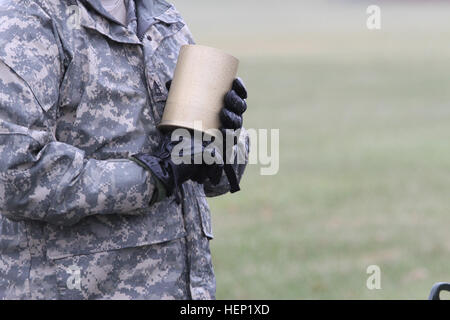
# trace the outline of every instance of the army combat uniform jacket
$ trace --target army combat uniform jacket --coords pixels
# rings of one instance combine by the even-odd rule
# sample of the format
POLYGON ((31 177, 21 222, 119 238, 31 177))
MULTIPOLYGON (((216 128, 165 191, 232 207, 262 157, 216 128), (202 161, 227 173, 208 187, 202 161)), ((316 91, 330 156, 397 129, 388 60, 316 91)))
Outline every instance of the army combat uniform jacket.
MULTIPOLYGON (((216 196, 228 192, 226 178, 217 186, 187 182, 182 187, 182 200, 179 205, 173 196, 153 204, 152 200, 157 187, 150 173, 128 158, 139 152, 154 152, 160 144, 161 134, 156 127, 161 119, 167 95, 165 82, 172 78, 180 46, 194 42, 187 27, 174 7, 161 0, 128 0, 127 24, 123 25, 107 13, 97 0, 5 0, 0 2, 0 299, 214 299, 215 282, 208 242, 212 238, 211 218, 206 196, 216 196)), ((234 167, 240 178, 246 165, 239 165, 234 167)), ((247 137, 240 137, 248 144, 247 137)))

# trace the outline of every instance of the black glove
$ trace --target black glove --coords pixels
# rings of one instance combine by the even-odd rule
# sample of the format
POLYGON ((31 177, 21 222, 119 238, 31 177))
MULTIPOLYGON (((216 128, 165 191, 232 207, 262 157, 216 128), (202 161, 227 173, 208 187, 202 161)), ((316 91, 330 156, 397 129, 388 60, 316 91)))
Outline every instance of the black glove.
MULTIPOLYGON (((188 142, 183 136, 179 141, 171 141, 171 134, 166 134, 163 139, 160 149, 153 154, 143 153, 131 156, 139 163, 144 166, 153 173, 156 178, 162 183, 168 196, 175 194, 178 202, 180 200, 179 187, 186 181, 191 180, 203 184, 208 179, 214 184, 218 184, 221 178, 223 170, 223 166, 219 158, 217 163, 209 165, 203 162, 200 164, 195 164, 196 157, 203 157, 205 150, 212 142, 196 141, 192 135, 188 142), (176 155, 172 154, 175 146, 180 143, 190 143, 184 148, 182 148, 180 154, 176 155), (183 150, 189 150, 187 154, 182 154, 183 150), (180 163, 183 158, 185 163, 180 163), (176 162, 174 157, 177 157, 176 162)), ((206 150, 214 157, 219 157, 220 155, 215 153, 215 148, 206 150)))
POLYGON ((238 178, 236 173, 231 163, 235 162, 228 158, 228 154, 226 148, 228 144, 226 139, 233 139, 232 144, 235 146, 234 135, 229 136, 226 131, 230 131, 241 129, 243 125, 243 114, 247 109, 247 104, 245 99, 247 99, 247 91, 241 79, 238 78, 233 81, 232 89, 225 95, 224 102, 224 106, 220 113, 220 118, 222 125, 221 131, 223 138, 223 148, 222 152, 225 161, 224 170, 230 185, 230 190, 232 194, 240 190, 238 178))
POLYGON ((242 128, 243 124, 243 119, 242 115, 247 109, 247 104, 245 99, 247 99, 247 91, 241 79, 239 77, 233 81, 232 90, 227 93, 224 100, 225 104, 223 109, 221 110, 220 117, 223 129, 231 129, 236 130, 242 128))
MULTIPOLYGON (((224 106, 221 111, 219 116, 222 125, 221 130, 223 138, 222 144, 224 149, 221 151, 223 156, 227 154, 225 148, 226 148, 227 130, 236 130, 242 128, 243 124, 243 114, 247 109, 247 105, 246 101, 248 94, 243 82, 239 77, 233 81, 232 88, 224 97, 224 106)), ((212 174, 207 172, 213 170, 215 174, 222 173, 224 169, 230 185, 231 194, 240 190, 237 176, 231 164, 227 163, 221 166, 211 166, 199 171, 196 176, 196 178, 204 182, 205 175, 207 177, 213 176, 214 180, 210 178, 211 183, 215 185, 219 183, 220 179, 217 175, 210 175, 212 174)), ((169 91, 173 80, 169 80, 166 84, 166 87, 169 91)))

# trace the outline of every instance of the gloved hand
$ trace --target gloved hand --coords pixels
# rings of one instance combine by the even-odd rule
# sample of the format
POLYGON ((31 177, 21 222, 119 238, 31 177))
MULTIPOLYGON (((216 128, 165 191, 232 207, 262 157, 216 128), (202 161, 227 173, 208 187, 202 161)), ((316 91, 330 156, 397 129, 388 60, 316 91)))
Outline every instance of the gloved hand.
MULTIPOLYGON (((222 156, 227 154, 225 149, 227 145, 226 140, 227 135, 226 130, 236 130, 242 128, 243 124, 243 114, 247 109, 247 104, 245 99, 247 99, 247 91, 243 82, 239 77, 233 81, 232 88, 224 97, 224 106, 221 111, 219 116, 222 125, 221 129, 223 138, 222 147, 223 145, 222 156)), ((219 182, 224 169, 230 184, 230 191, 233 193, 240 190, 236 174, 233 168, 230 164, 227 163, 223 165, 215 164, 197 169, 192 180, 202 183, 208 178, 213 185, 219 184, 219 182)), ((169 80, 166 84, 166 88, 170 91, 172 80, 169 80)))
POLYGON ((221 131, 223 138, 223 148, 222 153, 225 163, 224 168, 230 187, 230 192, 234 193, 240 190, 239 184, 236 172, 232 165, 237 159, 236 157, 234 160, 230 157, 234 154, 227 150, 228 145, 227 140, 231 140, 231 145, 236 145, 234 132, 231 132, 231 137, 229 131, 241 129, 243 125, 243 114, 247 109, 247 104, 245 99, 247 99, 247 91, 241 79, 238 78, 233 81, 232 89, 226 95, 224 99, 224 106, 220 113, 220 118, 222 125, 221 131))
POLYGON ((221 110, 220 117, 223 129, 231 129, 236 130, 242 128, 243 124, 243 119, 242 115, 247 109, 247 104, 245 99, 247 99, 247 91, 241 79, 238 78, 233 81, 232 89, 226 95, 224 100, 225 104, 223 109, 221 110))
MULTIPOLYGON (((203 162, 200 164, 195 164, 195 158, 200 156, 203 160, 203 155, 210 142, 197 141, 192 134, 190 139, 183 137, 178 141, 171 141, 171 134, 166 134, 163 139, 160 149, 152 155, 144 153, 131 156, 134 160, 152 172, 152 173, 163 185, 168 196, 175 194, 180 201, 179 192, 179 187, 186 181, 191 180, 203 184, 208 179, 214 184, 218 184, 222 175, 223 169, 223 165, 219 163, 207 164, 203 162), (173 149, 180 143, 188 143, 188 145, 183 145, 184 148, 178 148, 181 150, 180 154, 173 154, 173 149), (182 154, 185 150, 187 154, 182 154)), ((213 157, 220 157, 219 153, 215 155, 215 151, 212 147, 211 152, 213 157)), ((217 162, 221 162, 220 158, 217 162)))

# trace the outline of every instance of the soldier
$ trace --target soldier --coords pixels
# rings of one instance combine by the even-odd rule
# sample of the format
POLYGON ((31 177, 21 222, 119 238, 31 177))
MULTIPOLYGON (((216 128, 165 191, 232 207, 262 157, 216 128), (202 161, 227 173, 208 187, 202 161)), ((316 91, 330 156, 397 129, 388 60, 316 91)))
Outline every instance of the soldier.
MULTIPOLYGON (((215 299, 215 282, 209 246, 212 237, 211 218, 206 196, 217 196, 228 192, 229 186, 220 165, 174 165, 166 155, 173 145, 156 127, 161 119, 168 92, 165 84, 172 78, 180 46, 194 43, 186 24, 173 6, 161 0, 3 0, 0 4, 0 294, 3 299, 215 299)), ((236 80, 231 91, 227 94, 221 116, 223 128, 241 128, 247 93, 241 81, 236 80)), ((238 139, 248 156, 248 136, 243 129, 238 139)), ((234 164, 239 180, 246 164, 234 164)))

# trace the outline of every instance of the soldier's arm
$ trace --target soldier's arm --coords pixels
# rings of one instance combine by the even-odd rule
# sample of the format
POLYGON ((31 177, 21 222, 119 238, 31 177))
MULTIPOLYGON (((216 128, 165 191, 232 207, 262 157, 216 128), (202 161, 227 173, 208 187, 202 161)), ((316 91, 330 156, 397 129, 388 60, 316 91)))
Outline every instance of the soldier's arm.
POLYGON ((150 206, 155 189, 155 182, 148 171, 129 159, 119 159, 103 161, 87 158, 82 150, 71 145, 57 141, 54 134, 59 85, 63 75, 59 54, 59 50, 51 20, 39 8, 32 5, 22 12, 18 9, 8 10, 0 7, 1 26, 0 31, 0 213, 13 220, 38 220, 61 225, 71 225, 90 215, 117 214, 138 214, 150 206))

